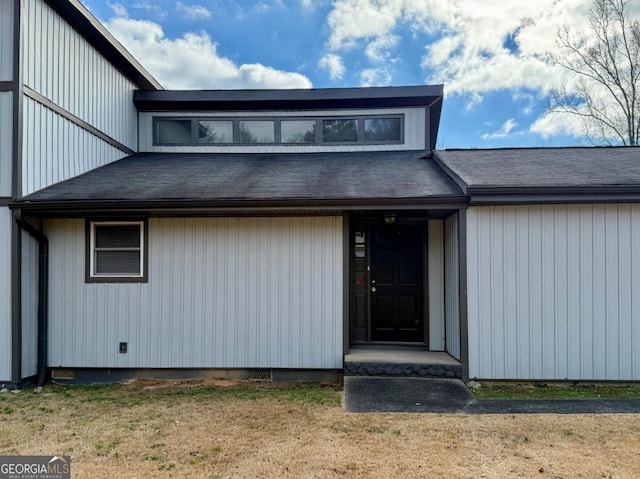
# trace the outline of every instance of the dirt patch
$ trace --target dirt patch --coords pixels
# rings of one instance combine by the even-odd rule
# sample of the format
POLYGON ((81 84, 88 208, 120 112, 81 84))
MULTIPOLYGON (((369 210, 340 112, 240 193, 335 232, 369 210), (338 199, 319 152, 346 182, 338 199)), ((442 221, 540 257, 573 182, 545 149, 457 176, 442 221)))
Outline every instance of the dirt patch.
POLYGON ((430 478, 434 477, 479 478, 551 477, 556 478, 636 478, 640 476, 640 415, 516 415, 480 416, 417 414, 347 414, 339 404, 340 392, 330 388, 208 381, 135 381, 125 385, 102 387, 73 387, 47 386, 40 395, 31 391, 0 395, 0 454, 71 454, 74 477, 271 478, 430 478))

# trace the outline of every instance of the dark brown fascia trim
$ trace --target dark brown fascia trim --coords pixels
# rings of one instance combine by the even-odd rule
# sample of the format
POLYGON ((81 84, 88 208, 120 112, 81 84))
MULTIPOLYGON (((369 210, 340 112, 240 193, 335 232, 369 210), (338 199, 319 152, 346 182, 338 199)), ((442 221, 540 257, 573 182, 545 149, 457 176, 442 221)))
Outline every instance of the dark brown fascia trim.
POLYGON ((511 192, 480 194, 470 192, 469 206, 512 205, 520 204, 524 205, 529 204, 567 204, 590 203, 635 203, 640 202, 640 191, 624 191, 616 192, 615 189, 607 189, 601 192, 587 189, 577 189, 576 191, 554 192, 545 191, 533 192, 511 192))
POLYGON ((248 111, 246 110, 312 109, 359 108, 428 106, 443 96, 443 85, 425 85, 421 86, 350 88, 271 90, 202 90, 134 91, 134 103, 140 111, 157 111, 174 110, 178 111, 231 110, 248 111))
POLYGON ((44 0, 50 6, 79 33, 116 68, 140 88, 151 90, 163 89, 161 85, 112 35, 78 0, 44 0))
POLYGON ((169 201, 162 200, 142 201, 48 201, 37 202, 23 201, 10 203, 9 208, 19 208, 34 214, 58 213, 62 212, 79 213, 138 211, 165 211, 172 210, 178 212, 196 209, 214 212, 218 210, 230 212, 248 210, 275 210, 279 209, 308 211, 317 210, 337 209, 342 211, 386 209, 391 208, 398 210, 435 209, 454 209, 467 208, 468 200, 466 196, 455 196, 436 196, 424 198, 391 199, 325 200, 250 200, 232 201, 228 200, 200 201, 177 200, 169 201))
POLYGON ((460 325, 460 360, 462 367, 462 377, 463 381, 469 381, 469 346, 468 323, 468 304, 467 299, 468 295, 467 254, 467 211, 461 209, 458 213, 458 247, 459 269, 459 303, 460 325))
POLYGON ((429 132, 430 142, 428 145, 430 150, 436 150, 437 138, 439 130, 441 116, 441 112, 443 103, 443 96, 436 98, 429 106, 430 123, 428 127, 430 131, 429 132))
POLYGON ((114 147, 130 155, 137 153, 130 148, 114 139, 106 134, 58 105, 25 85, 24 87, 24 94, 30 98, 46 107, 76 125, 104 141, 114 147))
MULTIPOLYGON (((12 80, 13 88, 12 107, 13 111, 12 120, 12 189, 11 194, 13 199, 21 198, 22 190, 22 128, 23 124, 22 73, 22 41, 21 26, 22 0, 13 0, 13 51, 12 80)), ((16 384, 20 382, 22 374, 22 312, 21 289, 22 279, 21 256, 21 231, 16 222, 11 221, 11 251, 12 255, 11 264, 11 323, 12 351, 11 380, 16 384)))

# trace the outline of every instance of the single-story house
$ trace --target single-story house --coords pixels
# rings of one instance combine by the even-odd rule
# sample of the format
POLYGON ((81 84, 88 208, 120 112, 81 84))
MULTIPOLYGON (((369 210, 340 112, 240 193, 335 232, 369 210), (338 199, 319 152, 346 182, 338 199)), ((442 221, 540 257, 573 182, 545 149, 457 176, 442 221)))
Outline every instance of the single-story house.
POLYGON ((345 355, 355 346, 371 345, 445 352, 460 365, 463 379, 640 381, 640 150, 633 147, 436 150, 444 86, 287 90, 169 91, 163 89, 77 1, 22 0, 23 8, 0 18, 10 24, 22 15, 26 18, 12 38, 23 47, 9 51, 11 80, 0 81, 0 124, 12 128, 10 148, 0 149, 0 250, 1 305, 0 381, 18 383, 26 378, 107 378, 220 373, 317 378, 343 371, 345 355), (43 81, 42 54, 35 46, 59 41, 70 43, 59 51, 59 78, 43 81))

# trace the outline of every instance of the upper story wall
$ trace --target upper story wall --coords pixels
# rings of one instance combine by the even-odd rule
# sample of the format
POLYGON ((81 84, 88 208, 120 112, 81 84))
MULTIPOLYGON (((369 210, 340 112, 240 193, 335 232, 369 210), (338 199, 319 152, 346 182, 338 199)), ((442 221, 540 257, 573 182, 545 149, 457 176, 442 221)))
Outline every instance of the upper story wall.
MULTIPOLYGON (((13 132, 13 87, 11 83, 6 83, 4 87, 0 85, 0 197, 10 197, 12 192, 13 132)), ((13 0, 0 0, 0 82, 12 82, 13 78, 14 44, 14 17, 13 0)))
POLYGON ((13 42, 14 32, 13 25, 14 19, 13 0, 0 0, 0 81, 11 81, 13 78, 13 51, 14 53, 13 42))
POLYGON ((416 107, 414 108, 387 108, 365 109, 281 111, 211 111, 187 112, 183 111, 173 112, 140 112, 139 117, 140 144, 138 149, 143 152, 174 153, 300 153, 352 151, 386 151, 425 150, 427 135, 427 117, 425 108, 416 107), (331 117, 360 117, 369 115, 373 116, 390 115, 398 115, 403 119, 401 141, 387 144, 374 143, 368 144, 318 144, 265 144, 259 143, 249 144, 184 145, 175 146, 161 145, 154 145, 154 118, 186 118, 219 119, 225 118, 260 119, 297 119, 331 117))
POLYGON ((22 14, 23 60, 22 64, 24 85, 86 123, 99 130, 118 142, 133 150, 137 150, 137 113, 132 101, 133 92, 136 88, 135 84, 124 75, 103 56, 79 33, 56 12, 42 0, 24 0, 22 14))

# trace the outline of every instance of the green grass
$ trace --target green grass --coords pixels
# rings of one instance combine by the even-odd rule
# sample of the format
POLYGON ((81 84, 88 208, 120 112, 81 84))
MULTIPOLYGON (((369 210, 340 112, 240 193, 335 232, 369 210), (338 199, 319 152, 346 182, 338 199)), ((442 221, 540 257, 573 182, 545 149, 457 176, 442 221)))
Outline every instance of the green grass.
MULTIPOLYGON (((74 404, 83 406, 98 405, 107 405, 113 407, 131 407, 152 401, 157 401, 171 405, 186 401, 217 401, 232 398, 244 401, 271 400, 280 402, 301 403, 316 405, 334 405, 339 406, 341 402, 340 395, 335 386, 329 386, 312 383, 241 383, 225 387, 210 386, 186 387, 133 388, 122 384, 96 385, 70 385, 48 384, 42 393, 55 397, 63 398, 67 407, 73 409, 74 404)), ((55 411, 48 407, 40 406, 40 401, 33 403, 32 399, 41 398, 41 393, 36 393, 34 389, 27 388, 18 395, 11 397, 11 407, 7 404, 9 397, 0 396, 0 414, 12 414, 16 406, 22 404, 27 407, 33 406, 37 414, 50 414, 55 411)))
POLYGON ((567 385, 529 384, 526 385, 518 384, 512 385, 501 385, 483 386, 472 391, 476 398, 481 399, 640 399, 640 386, 620 386, 586 385, 579 384, 575 385, 567 385))

